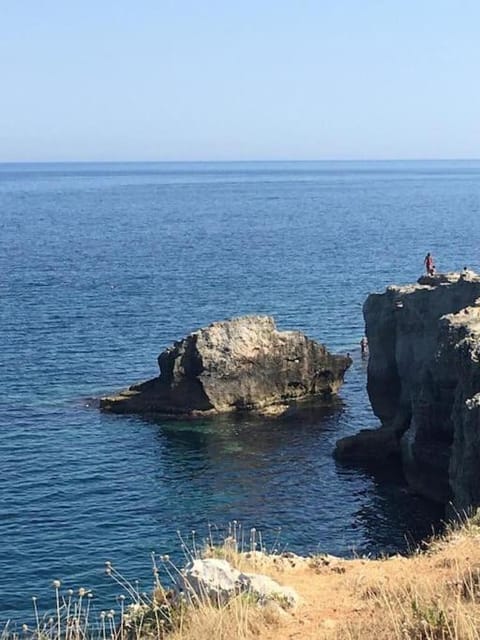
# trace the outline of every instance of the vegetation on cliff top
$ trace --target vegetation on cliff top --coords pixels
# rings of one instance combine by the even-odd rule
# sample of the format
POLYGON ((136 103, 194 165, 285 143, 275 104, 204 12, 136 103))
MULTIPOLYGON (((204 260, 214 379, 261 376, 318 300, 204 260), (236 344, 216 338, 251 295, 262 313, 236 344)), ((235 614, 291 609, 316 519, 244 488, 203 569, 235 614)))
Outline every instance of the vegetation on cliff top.
MULTIPOLYGON (((94 620, 87 591, 62 594, 60 582, 54 581, 55 604, 50 615, 42 619, 34 606, 36 623, 30 628, 14 631, 7 625, 1 635, 1 640, 20 638, 44 640, 81 640, 94 637, 100 640, 140 640, 154 638, 168 638, 172 640, 222 640, 259 638, 263 640, 284 640, 295 638, 325 640, 480 640, 480 520, 478 516, 453 527, 445 534, 431 541, 423 549, 405 557, 399 555, 382 559, 360 558, 349 560, 328 556, 301 558, 292 554, 267 553, 257 545, 242 551, 237 536, 228 536, 221 545, 207 544, 198 555, 224 558, 239 569, 265 573, 281 583, 293 587, 301 597, 301 603, 292 611, 272 603, 263 607, 247 594, 240 594, 225 604, 218 605, 204 598, 191 605, 172 601, 170 592, 158 583, 153 595, 141 594, 107 562, 107 573, 123 587, 125 594, 119 598, 120 611, 103 612, 94 620)), ((161 560, 176 571, 166 557, 161 560)), ((154 564, 154 575, 158 577, 158 567, 154 564)))

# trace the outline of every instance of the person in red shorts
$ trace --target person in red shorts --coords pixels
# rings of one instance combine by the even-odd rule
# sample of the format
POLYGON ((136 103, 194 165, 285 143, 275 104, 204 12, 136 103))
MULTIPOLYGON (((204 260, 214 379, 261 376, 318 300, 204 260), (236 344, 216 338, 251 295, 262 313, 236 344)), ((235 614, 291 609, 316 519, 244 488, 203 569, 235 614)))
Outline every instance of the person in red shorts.
POLYGON ((424 262, 427 274, 428 275, 434 275, 435 271, 434 261, 433 260, 433 256, 432 256, 429 251, 425 257, 424 262))

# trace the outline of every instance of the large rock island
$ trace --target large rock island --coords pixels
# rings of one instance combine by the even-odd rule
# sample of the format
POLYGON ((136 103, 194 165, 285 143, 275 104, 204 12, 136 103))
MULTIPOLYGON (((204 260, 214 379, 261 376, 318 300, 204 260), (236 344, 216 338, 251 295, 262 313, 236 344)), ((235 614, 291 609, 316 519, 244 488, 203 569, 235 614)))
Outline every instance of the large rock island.
POLYGON ((291 402, 308 398, 328 399, 337 392, 343 381, 344 373, 352 362, 348 356, 330 354, 325 347, 297 331, 278 331, 272 318, 265 316, 247 316, 215 323, 192 333, 163 351, 158 358, 160 373, 158 377, 132 386, 118 395, 102 398, 100 404, 102 409, 119 413, 144 413, 199 416, 236 411, 259 411, 273 414, 285 411, 291 402))
POLYGON ((340 458, 373 463, 389 463, 396 456, 400 459, 406 479, 412 488, 420 494, 446 504, 452 502, 457 511, 480 505, 480 277, 471 271, 420 278, 417 285, 388 287, 384 294, 370 294, 364 305, 365 326, 370 350, 367 387, 372 409, 383 425, 378 429, 361 431, 358 435, 337 442, 336 456, 340 458))

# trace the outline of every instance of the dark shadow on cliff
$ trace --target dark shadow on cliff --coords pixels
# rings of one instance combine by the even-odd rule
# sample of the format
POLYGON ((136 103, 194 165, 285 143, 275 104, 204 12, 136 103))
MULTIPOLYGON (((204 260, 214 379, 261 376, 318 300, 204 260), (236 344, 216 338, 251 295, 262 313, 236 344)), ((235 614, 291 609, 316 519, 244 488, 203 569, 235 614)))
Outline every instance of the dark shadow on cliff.
POLYGON ((357 511, 352 527, 361 527, 368 533, 367 537, 375 541, 375 545, 367 546, 369 552, 377 554, 376 545, 380 545, 384 554, 413 551, 420 543, 443 530, 445 519, 445 507, 441 504, 418 495, 406 482, 399 454, 394 452, 389 455, 353 460, 336 459, 336 468, 340 474, 360 473, 371 479, 375 488, 372 499, 357 511))
POLYGON ((373 489, 370 494, 370 500, 366 501, 356 512, 351 526, 361 528, 365 531, 367 539, 371 541, 366 546, 366 552, 375 555, 379 555, 378 549, 381 548, 381 555, 413 552, 434 534, 441 533, 445 527, 445 506, 412 493, 408 487, 399 468, 389 470, 384 469, 373 474, 365 473, 373 481, 373 489))

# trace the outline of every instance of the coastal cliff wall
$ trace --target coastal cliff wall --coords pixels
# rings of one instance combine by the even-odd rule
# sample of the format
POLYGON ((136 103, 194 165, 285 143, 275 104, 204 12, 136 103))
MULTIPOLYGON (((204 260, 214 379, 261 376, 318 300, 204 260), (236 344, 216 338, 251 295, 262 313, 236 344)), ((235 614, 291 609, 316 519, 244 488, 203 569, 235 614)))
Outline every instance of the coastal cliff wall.
POLYGON ((374 413, 381 421, 383 427, 337 443, 337 454, 345 458, 365 455, 365 445, 370 447, 370 460, 387 455, 399 455, 406 479, 411 487, 420 494, 446 504, 451 502, 460 511, 480 504, 480 277, 472 272, 421 278, 417 285, 388 287, 384 294, 371 294, 364 304, 364 317, 370 353, 369 357, 367 390, 374 413))

